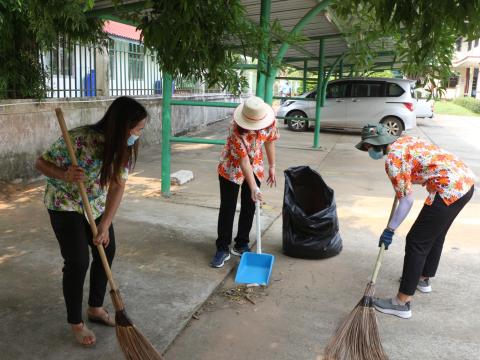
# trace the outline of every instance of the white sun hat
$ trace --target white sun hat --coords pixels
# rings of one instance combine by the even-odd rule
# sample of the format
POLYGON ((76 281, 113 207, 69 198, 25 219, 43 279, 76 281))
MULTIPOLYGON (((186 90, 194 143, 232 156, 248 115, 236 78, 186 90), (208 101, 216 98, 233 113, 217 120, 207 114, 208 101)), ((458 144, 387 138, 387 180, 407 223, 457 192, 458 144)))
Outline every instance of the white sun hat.
POLYGON ((233 117, 236 124, 247 130, 258 130, 263 129, 271 125, 275 119, 274 111, 272 107, 264 102, 260 97, 252 96, 246 100, 235 109, 233 117))

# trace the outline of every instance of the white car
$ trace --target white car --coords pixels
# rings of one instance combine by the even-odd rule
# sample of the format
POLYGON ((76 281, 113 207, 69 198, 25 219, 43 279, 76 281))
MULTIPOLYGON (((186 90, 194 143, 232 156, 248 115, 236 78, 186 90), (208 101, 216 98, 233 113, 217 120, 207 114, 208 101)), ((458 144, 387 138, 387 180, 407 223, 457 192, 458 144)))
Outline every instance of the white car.
MULTIPOLYGON (((413 129, 416 125, 416 119, 415 108, 416 102, 414 90, 415 82, 411 80, 383 78, 346 78, 329 82, 327 86, 325 106, 321 108, 320 125, 322 129, 329 129, 359 130, 364 126, 368 124, 383 123, 388 127, 391 134, 399 135, 405 130, 413 129)), ((282 104, 277 113, 278 118, 286 117, 285 122, 291 131, 304 131, 315 124, 315 106, 316 90, 302 95, 305 100, 287 100, 282 104)))
POLYGON ((416 96, 417 102, 415 108, 416 118, 434 118, 434 106, 435 102, 433 98, 429 94, 427 91, 419 89, 415 89, 416 96))

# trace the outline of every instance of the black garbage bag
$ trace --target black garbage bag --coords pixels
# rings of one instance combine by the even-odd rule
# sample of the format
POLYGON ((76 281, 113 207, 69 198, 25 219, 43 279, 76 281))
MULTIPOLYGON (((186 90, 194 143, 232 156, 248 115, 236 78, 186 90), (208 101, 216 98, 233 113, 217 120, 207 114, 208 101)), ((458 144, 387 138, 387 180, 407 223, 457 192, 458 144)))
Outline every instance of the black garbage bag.
POLYGON ((342 251, 342 242, 339 232, 339 226, 333 189, 327 186, 319 173, 306 166, 290 167, 285 172, 285 184, 283 208, 283 251, 286 255, 299 258, 316 259, 326 258, 337 255, 342 251))

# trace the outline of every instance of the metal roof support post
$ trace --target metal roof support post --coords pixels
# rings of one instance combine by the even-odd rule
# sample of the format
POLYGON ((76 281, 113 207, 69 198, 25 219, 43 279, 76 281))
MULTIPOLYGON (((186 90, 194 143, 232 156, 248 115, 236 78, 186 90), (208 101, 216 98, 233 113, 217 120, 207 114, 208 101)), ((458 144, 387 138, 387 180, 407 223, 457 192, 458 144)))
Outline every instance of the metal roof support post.
POLYGON ((162 148, 161 171, 161 191, 163 196, 170 196, 170 181, 171 159, 170 145, 171 127, 171 109, 172 87, 172 79, 171 74, 164 72, 163 75, 163 85, 162 89, 163 93, 162 110, 162 148))
POLYGON ((343 78, 343 57, 341 61, 340 60, 339 69, 339 77, 340 79, 343 78))
POLYGON ((336 70, 337 65, 342 61, 345 55, 346 54, 343 54, 339 56, 331 66, 328 72, 325 76, 322 85, 322 90, 321 92, 322 96, 321 101, 321 106, 323 107, 325 103, 326 89, 328 82, 328 80, 330 77, 336 70))
MULTIPOLYGON (((267 74, 267 60, 266 55, 264 51, 260 51, 259 56, 257 67, 257 79, 256 96, 260 97, 265 100, 266 72, 267 74)), ((261 26, 263 39, 263 46, 266 48, 268 45, 269 39, 268 35, 269 29, 270 16, 271 4, 271 0, 262 0, 261 3, 260 26, 261 26)))
POLYGON ((317 89, 315 118, 315 122, 314 139, 313 148, 319 148, 320 123, 321 108, 322 104, 323 96, 323 82, 325 81, 323 68, 324 66, 324 39, 320 39, 319 48, 318 72, 317 85, 317 89))
MULTIPOLYGON (((295 35, 302 31, 305 26, 316 16, 322 11, 326 9, 334 0, 323 0, 307 12, 300 20, 290 32, 290 35, 295 35)), ((290 44, 288 42, 284 42, 280 48, 276 56, 275 60, 275 64, 281 64, 284 57, 288 49, 290 44)), ((277 72, 277 67, 272 67, 270 73, 268 77, 265 86, 266 88, 270 87, 273 88, 273 84, 275 80, 277 72)), ((273 98, 266 98, 265 101, 271 105, 273 98)))
POLYGON ((307 87, 307 74, 308 64, 308 60, 304 60, 303 77, 303 94, 306 93, 307 87))
POLYGON ((273 85, 275 80, 276 70, 269 61, 268 63, 268 67, 267 76, 265 80, 265 94, 264 101, 271 105, 273 101, 273 85), (273 80, 270 79, 273 77, 273 80))

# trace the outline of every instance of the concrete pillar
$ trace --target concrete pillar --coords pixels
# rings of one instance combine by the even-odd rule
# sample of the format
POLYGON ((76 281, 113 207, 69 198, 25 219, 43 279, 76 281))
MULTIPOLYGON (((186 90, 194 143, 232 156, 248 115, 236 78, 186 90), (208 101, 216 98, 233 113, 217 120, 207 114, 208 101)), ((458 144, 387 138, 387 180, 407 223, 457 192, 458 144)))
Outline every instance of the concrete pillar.
POLYGON ((95 63, 96 71, 96 76, 97 96, 109 96, 109 71, 113 71, 109 69, 109 56, 108 49, 104 49, 101 51, 100 49, 96 49, 96 65, 95 63))

